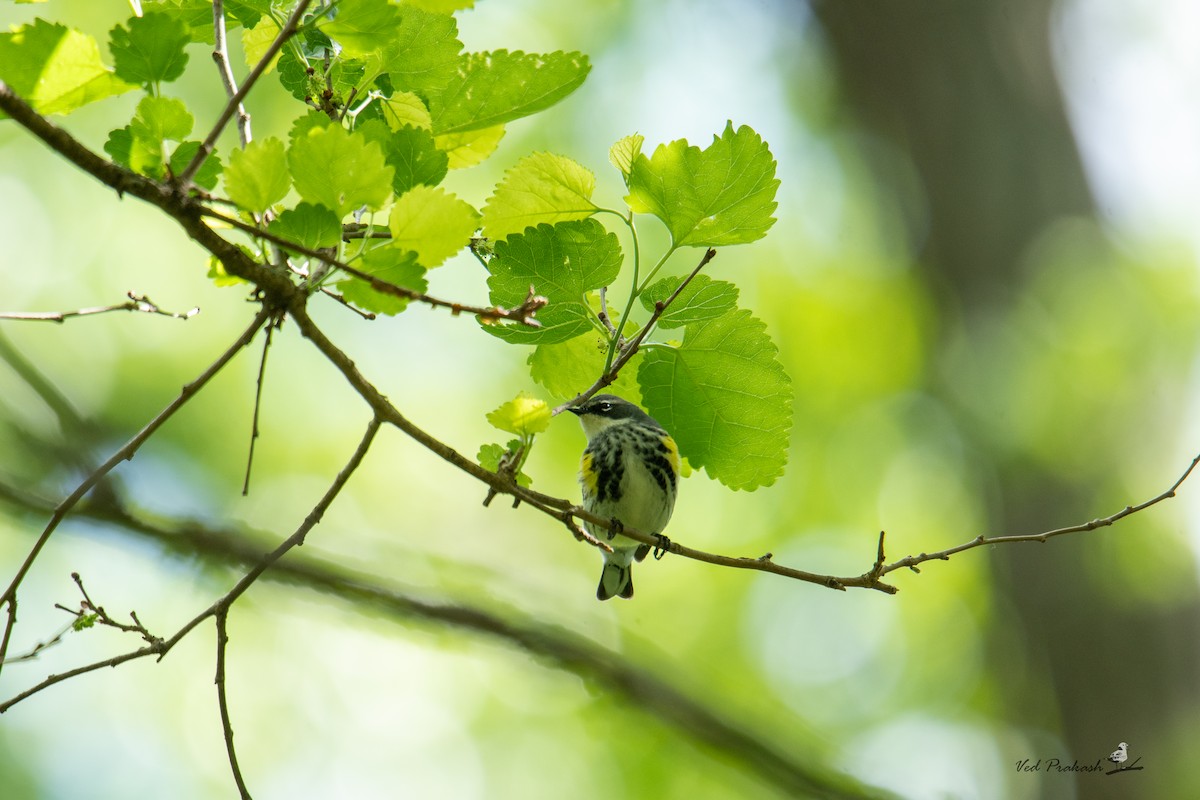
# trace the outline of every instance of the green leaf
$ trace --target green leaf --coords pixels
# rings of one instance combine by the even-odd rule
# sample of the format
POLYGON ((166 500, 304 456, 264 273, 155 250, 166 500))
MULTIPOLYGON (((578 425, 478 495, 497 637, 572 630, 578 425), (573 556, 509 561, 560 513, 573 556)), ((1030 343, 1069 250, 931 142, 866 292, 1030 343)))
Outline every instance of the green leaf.
MULTIPOLYGON (((361 270, 391 284, 423 293, 427 291, 428 284, 425 278, 425 268, 418 263, 416 253, 389 245, 368 251, 356 265, 361 270)), ((375 290, 370 283, 359 278, 350 278, 337 284, 344 298, 363 310, 394 316, 406 309, 410 299, 375 290)))
POLYGON ((429 131, 410 126, 406 126, 394 131, 380 120, 371 120, 358 126, 357 130, 369 140, 378 143, 383 151, 386 163, 394 169, 392 188, 398 196, 419 184, 436 187, 445 177, 448 170, 448 160, 446 155, 436 147, 433 136, 429 131))
MULTIPOLYGON (((241 37, 244 59, 247 67, 254 67, 263 58, 280 31, 279 25, 269 17, 265 17, 257 24, 252 27, 244 28, 241 37)), ((283 51, 278 51, 266 69, 267 74, 276 66, 283 51)))
POLYGON ((191 40, 188 26, 176 17, 151 11, 141 17, 129 18, 128 29, 119 25, 110 30, 109 46, 113 56, 116 75, 123 80, 143 85, 174 81, 182 75, 189 58, 184 49, 191 40))
POLYGON ((143 137, 149 141, 159 142, 168 141, 183 141, 191 132, 195 121, 183 101, 174 98, 147 96, 140 101, 131 124, 131 130, 135 138, 143 137))
POLYGON ((332 39, 341 44, 344 52, 351 56, 365 55, 383 47, 398 34, 401 22, 401 10, 385 0, 341 0, 336 7, 336 16, 320 25, 320 29, 332 39))
POLYGON ((402 0, 402 4, 409 7, 419 8, 427 11, 445 14, 449 14, 455 11, 474 8, 474 0, 402 0))
POLYGON ((296 141, 306 136, 313 130, 337 126, 338 123, 319 111, 311 110, 294 120, 289 131, 289 146, 294 146, 296 141))
POLYGON ((387 166, 378 144, 368 141, 360 134, 348 132, 338 125, 310 129, 295 139, 288 153, 288 163, 296 190, 306 200, 323 205, 335 211, 340 219, 352 210, 364 206, 377 210, 391 198, 392 167, 387 166))
POLYGON ((567 341, 592 330, 592 313, 587 304, 586 293, 609 284, 619 273, 622 257, 618 239, 593 218, 561 223, 554 226, 543 224, 494 243, 494 256, 489 263, 490 276, 488 280, 491 303, 511 307, 523 303, 532 285, 535 292, 548 298, 551 303, 537 313, 540 329, 521 325, 484 326, 489 333, 512 343, 543 344, 567 341))
POLYGON ((513 399, 503 404, 486 416, 489 423, 500 430, 524 437, 546 431, 552 419, 551 411, 547 403, 527 392, 521 392, 513 399))
POLYGON ((627 182, 631 173, 633 161, 640 155, 644 137, 638 134, 634 134, 621 138, 610 148, 609 155, 610 163, 620 171, 627 182))
MULTIPOLYGON (((538 345, 527 359, 532 379, 547 390, 556 399, 565 400, 573 397, 590 387, 603 372, 608 346, 607 340, 597 332, 593 331, 564 342, 538 345)), ((606 389, 633 402, 640 402, 640 389, 637 383, 636 374, 645 351, 638 351, 618 374, 617 380, 606 389)))
POLYGON ((243 150, 234 150, 229 157, 229 164, 224 173, 225 186, 228 197, 245 210, 260 214, 287 196, 291 183, 284 143, 275 137, 252 142, 243 150))
POLYGON ((441 90, 458 72, 460 60, 459 55, 463 46, 457 37, 457 23, 452 16, 404 6, 401 10, 401 21, 399 29, 379 54, 378 71, 388 75, 394 89, 425 94, 441 90))
POLYGON ((81 615, 77 617, 72 624, 72 629, 77 632, 93 627, 99 618, 99 614, 93 613, 91 614, 81 615))
POLYGON ((656 215, 667 225, 675 246, 697 246, 712 247, 751 242, 763 237, 774 222, 775 194, 780 182, 774 177, 776 165, 767 145, 751 128, 743 126, 735 132, 731 122, 706 150, 688 146, 685 139, 659 146, 650 159, 641 153, 633 159, 628 182, 630 193, 626 200, 632 211, 656 215))
POLYGON ((569 158, 548 153, 536 153, 522 159, 507 172, 484 207, 482 220, 485 234, 494 241, 542 223, 554 224, 558 222, 586 218, 598 209, 590 200, 595 187, 595 177, 589 170, 569 158))
POLYGON ((430 106, 435 134, 455 133, 486 128, 536 113, 557 103, 581 85, 590 69, 587 57, 580 53, 556 52, 544 55, 499 50, 465 55, 460 61, 458 71, 438 93, 430 95, 430 106))
POLYGON ((269 232, 311 250, 337 247, 342 240, 342 229, 339 218, 330 208, 301 201, 294 209, 285 210, 267 226, 269 232))
MULTIPOLYGON (((216 186, 218 179, 223 171, 223 166, 215 151, 208 155, 191 180, 198 186, 207 190, 212 190, 216 186)), ((201 143, 197 141, 184 141, 179 144, 171 155, 169 162, 170 173, 177 176, 186 169, 200 149, 201 143)))
POLYGON ((102 63, 99 46, 95 39, 80 32, 39 19, 31 23, 0 34, 0 79, 42 114, 66 114, 89 103, 134 89, 135 85, 122 81, 102 63))
MULTIPOLYGON (((164 178, 164 161, 167 157, 167 141, 184 141, 193 128, 193 119, 182 102, 172 98, 147 96, 140 101, 130 125, 111 132, 104 148, 116 161, 137 172, 159 179, 164 178)), ((211 161, 206 161, 209 170, 219 169, 219 164, 210 156, 211 161)), ((191 151, 193 155, 198 150, 198 146, 191 151)), ((210 172, 208 176, 215 177, 215 173, 210 172)))
POLYGON ((398 198, 389 215, 389 229, 396 245, 416 252, 421 263, 430 268, 439 265, 465 247, 478 226, 478 212, 468 204, 442 189, 417 185, 398 198))
POLYGON ((213 19, 212 0, 142 0, 143 14, 153 13, 163 15, 183 23, 188 29, 192 42, 204 42, 210 45, 214 44, 212 23, 213 19))
POLYGON ((458 169, 478 165, 495 151, 505 133, 505 126, 502 124, 488 128, 465 132, 439 135, 434 138, 438 148, 447 154, 449 169, 458 169))
POLYGON ((704 468, 710 476, 732 488, 750 490, 770 484, 784 472, 791 427, 791 381, 776 357, 777 349, 766 332, 764 324, 745 310, 736 310, 720 317, 687 325, 683 344, 677 348, 658 347, 648 350, 637 375, 647 409, 675 438, 681 452, 695 468, 704 468))
MULTIPOLYGON (((735 308, 739 292, 735 284, 714 280, 704 275, 696 275, 665 311, 658 321, 658 325, 663 328, 676 328, 691 323, 719 317, 735 308)), ((641 293, 640 298, 643 305, 647 310, 653 312, 657 302, 665 302, 678 287, 684 278, 679 276, 661 279, 641 293)))
MULTIPOLYGON (((223 263, 219 259, 214 256, 210 256, 208 260, 209 270, 208 268, 207 277, 213 280, 214 284, 219 288, 223 288, 231 286, 247 284, 246 280, 237 276, 231 275, 227 272, 223 263)), ((250 257, 254 259, 254 256, 247 252, 250 257)))
POLYGON ((398 91, 387 97, 378 100, 383 117, 389 127, 395 130, 408 126, 429 130, 432 128, 432 119, 427 108, 422 100, 415 93, 398 91))
MULTIPOLYGON (((477 461, 486 469, 493 472, 499 472, 502 460, 514 457, 521 444, 520 440, 512 440, 507 447, 496 443, 482 445, 477 455, 477 461)), ((521 470, 516 477, 516 482, 521 486, 527 487, 532 485, 532 478, 521 470)))

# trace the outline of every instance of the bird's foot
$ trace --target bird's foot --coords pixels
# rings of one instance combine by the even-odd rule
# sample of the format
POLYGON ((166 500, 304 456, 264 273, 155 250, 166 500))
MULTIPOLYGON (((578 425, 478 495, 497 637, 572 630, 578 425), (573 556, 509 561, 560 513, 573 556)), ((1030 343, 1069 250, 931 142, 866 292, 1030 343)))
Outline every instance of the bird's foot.
POLYGON ((614 516, 610 521, 610 528, 607 537, 610 541, 623 531, 623 523, 614 516))
POLYGON ((656 544, 653 550, 653 555, 655 560, 659 560, 670 550, 671 542, 669 538, 661 534, 656 534, 656 544))

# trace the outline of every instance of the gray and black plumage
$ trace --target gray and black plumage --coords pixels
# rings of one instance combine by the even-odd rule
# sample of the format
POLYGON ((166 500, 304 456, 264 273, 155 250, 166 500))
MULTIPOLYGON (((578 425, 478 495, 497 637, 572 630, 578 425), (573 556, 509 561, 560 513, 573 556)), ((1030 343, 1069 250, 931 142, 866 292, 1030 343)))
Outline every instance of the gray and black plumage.
MULTIPOLYGON (((675 441, 660 424, 636 405, 614 395, 604 393, 568 410, 579 416, 588 443, 582 457, 580 478, 584 509, 598 516, 647 533, 661 534, 671 517, 676 497, 679 471, 679 457, 675 441)), ((643 560, 650 550, 650 546, 585 522, 588 532, 611 545, 613 553, 603 552, 604 564, 597 592, 600 601, 615 596, 629 598, 633 596, 632 562, 643 560)))

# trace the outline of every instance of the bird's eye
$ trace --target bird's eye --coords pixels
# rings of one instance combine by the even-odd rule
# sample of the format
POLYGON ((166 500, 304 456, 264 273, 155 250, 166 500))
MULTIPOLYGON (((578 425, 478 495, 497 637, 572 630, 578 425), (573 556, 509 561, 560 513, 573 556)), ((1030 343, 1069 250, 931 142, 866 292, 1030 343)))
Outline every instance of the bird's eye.
POLYGON ((603 401, 598 405, 598 410, 604 413, 610 412, 613 408, 612 403, 607 401, 603 401))

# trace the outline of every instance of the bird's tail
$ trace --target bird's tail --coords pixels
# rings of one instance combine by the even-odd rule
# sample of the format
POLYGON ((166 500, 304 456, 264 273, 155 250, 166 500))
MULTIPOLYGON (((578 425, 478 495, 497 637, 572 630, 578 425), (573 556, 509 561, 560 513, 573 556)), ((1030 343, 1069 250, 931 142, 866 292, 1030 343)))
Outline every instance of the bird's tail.
POLYGON ((602 601, 607 600, 615 596, 627 599, 633 596, 634 590, 632 579, 632 567, 628 558, 617 560, 609 560, 607 552, 605 560, 597 590, 597 598, 602 601))

